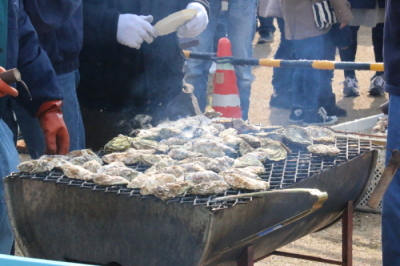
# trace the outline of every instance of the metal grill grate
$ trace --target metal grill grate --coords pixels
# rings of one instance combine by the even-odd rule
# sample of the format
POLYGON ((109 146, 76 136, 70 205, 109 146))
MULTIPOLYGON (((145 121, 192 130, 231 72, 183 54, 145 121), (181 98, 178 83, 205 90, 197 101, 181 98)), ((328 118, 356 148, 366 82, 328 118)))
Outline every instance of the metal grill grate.
MULTIPOLYGON (((262 180, 270 182, 270 190, 282 189, 310 177, 334 166, 339 165, 360 155, 374 148, 370 141, 363 140, 352 138, 343 138, 341 137, 336 139, 335 145, 340 149, 340 154, 334 158, 323 158, 319 156, 314 156, 304 150, 292 150, 287 159, 279 162, 273 162, 267 161, 264 165, 266 170, 266 174, 261 175, 262 180)), ((85 181, 66 178, 61 170, 54 170, 48 173, 33 174, 19 173, 14 173, 13 176, 18 176, 25 179, 40 180, 44 182, 51 182, 62 185, 73 186, 96 191, 102 191, 105 193, 114 193, 131 197, 139 197, 143 199, 158 199, 152 195, 148 195, 144 196, 140 194, 140 189, 131 189, 121 186, 103 186, 97 185, 92 181, 85 181)), ((223 196, 237 195, 250 192, 251 191, 229 189, 224 194, 207 196, 185 194, 181 196, 167 201, 167 203, 185 203, 209 208, 213 211, 229 208, 238 204, 246 203, 252 200, 251 197, 219 202, 211 202, 212 199, 223 196)), ((139 164, 129 165, 129 167, 138 171, 144 172, 150 166, 140 163, 139 164)))

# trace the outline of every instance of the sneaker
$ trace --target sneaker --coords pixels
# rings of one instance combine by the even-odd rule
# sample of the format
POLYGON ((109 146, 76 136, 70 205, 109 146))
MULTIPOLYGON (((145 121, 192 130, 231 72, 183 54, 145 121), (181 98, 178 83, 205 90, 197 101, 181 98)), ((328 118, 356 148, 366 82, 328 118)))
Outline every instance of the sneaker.
POLYGON ((304 124, 307 125, 330 125, 335 123, 339 119, 335 116, 328 116, 326 110, 322 107, 321 107, 316 111, 311 111, 306 113, 305 115, 304 124))
POLYGON ((357 78, 347 77, 343 83, 344 87, 343 89, 343 93, 345 97, 355 97, 359 96, 359 89, 358 82, 357 78))
POLYGON ((262 44, 266 43, 273 42, 273 35, 271 34, 268 34, 266 35, 261 36, 260 34, 257 44, 262 44))
POLYGON ((286 95, 288 94, 282 95, 278 95, 275 93, 273 93, 270 99, 269 106, 270 104, 270 107, 286 109, 290 110, 292 106, 292 102, 291 95, 286 95))
POLYGON ((345 117, 347 116, 347 110, 346 110, 335 104, 335 105, 330 106, 326 106, 324 107, 327 112, 328 116, 345 117))
POLYGON ((371 79, 369 90, 369 94, 372 96, 382 96, 384 95, 384 91, 385 81, 382 75, 374 75, 371 79))
POLYGON ((289 119, 290 122, 297 123, 302 122, 304 119, 304 113, 302 109, 301 108, 293 107, 291 110, 291 111, 289 119))

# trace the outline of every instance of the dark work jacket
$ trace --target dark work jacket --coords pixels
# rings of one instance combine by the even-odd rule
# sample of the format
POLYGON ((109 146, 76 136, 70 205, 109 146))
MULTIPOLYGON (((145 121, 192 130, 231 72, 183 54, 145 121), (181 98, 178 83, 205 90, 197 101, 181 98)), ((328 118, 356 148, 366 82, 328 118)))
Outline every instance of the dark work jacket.
POLYGON ((387 0, 348 0, 349 3, 350 1, 351 8, 360 8, 373 9, 376 7, 377 3, 380 8, 384 8, 385 6, 385 1, 387 0))
POLYGON ((29 16, 38 34, 41 46, 47 53, 57 74, 62 74, 71 72, 79 68, 79 54, 82 47, 83 37, 83 15, 82 0, 23 0, 25 10, 29 16))
POLYGON ((396 0, 388 0, 387 4, 386 13, 385 25, 384 30, 384 59, 385 73, 384 71, 385 79, 385 89, 387 93, 393 94, 400 95, 400 31, 400 1, 396 0))
MULTIPOLYGON (((151 109, 166 103, 182 91, 184 74, 183 72, 184 56, 180 47, 178 39, 175 33, 157 37, 151 44, 143 43, 140 49, 135 49, 119 44, 116 39, 118 19, 120 14, 128 13, 142 15, 153 15, 154 19, 153 24, 174 12, 184 9, 192 0, 139 0, 135 1, 117 0, 84 0, 84 43, 80 58, 80 68, 81 80, 78 90, 80 105, 91 108, 106 109, 112 111, 143 112, 142 108, 151 109)), ((205 3, 209 3, 205 1, 197 1, 205 3)))
MULTIPOLYGON (((1 1, 0 8, 0 65, 7 69, 18 68, 21 73, 22 78, 28 86, 32 96, 32 102, 25 90, 17 88, 19 91, 19 95, 16 99, 23 107, 27 108, 32 117, 36 115, 38 109, 43 102, 62 99, 61 92, 56 81, 55 73, 48 58, 46 53, 39 47, 38 37, 27 15, 23 9, 23 5, 21 0, 10 0, 8 1, 1 1), (3 45, 6 39, 7 47, 3 45)), ((5 106, 6 96, 0 99, 0 119, 5 106)))

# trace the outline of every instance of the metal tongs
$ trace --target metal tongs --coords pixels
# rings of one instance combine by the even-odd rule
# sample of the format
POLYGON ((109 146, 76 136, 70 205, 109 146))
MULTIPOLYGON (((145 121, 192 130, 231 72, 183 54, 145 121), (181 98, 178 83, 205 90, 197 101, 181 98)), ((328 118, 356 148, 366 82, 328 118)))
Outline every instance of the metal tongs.
POLYGON ((17 82, 21 84, 24 87, 28 94, 30 98, 31 101, 32 99, 32 97, 28 88, 26 84, 22 81, 21 76, 21 75, 18 69, 14 68, 12 69, 7 70, 4 72, 0 73, 0 79, 2 80, 9 85, 10 85, 17 82))

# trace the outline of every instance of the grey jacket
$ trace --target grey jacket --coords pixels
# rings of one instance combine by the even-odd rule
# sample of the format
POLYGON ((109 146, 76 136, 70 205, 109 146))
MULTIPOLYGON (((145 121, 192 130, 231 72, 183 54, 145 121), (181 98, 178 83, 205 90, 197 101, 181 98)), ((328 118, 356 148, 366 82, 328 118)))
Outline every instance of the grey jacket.
MULTIPOLYGON (((290 40, 296 40, 319 36, 328 32, 330 28, 322 30, 316 28, 316 26, 312 9, 312 4, 323 0, 260 0, 259 15, 265 17, 282 17, 285 22, 285 37, 290 40)), ((339 23, 350 21, 353 17, 350 10, 350 6, 347 0, 330 0, 333 7, 339 23)))

